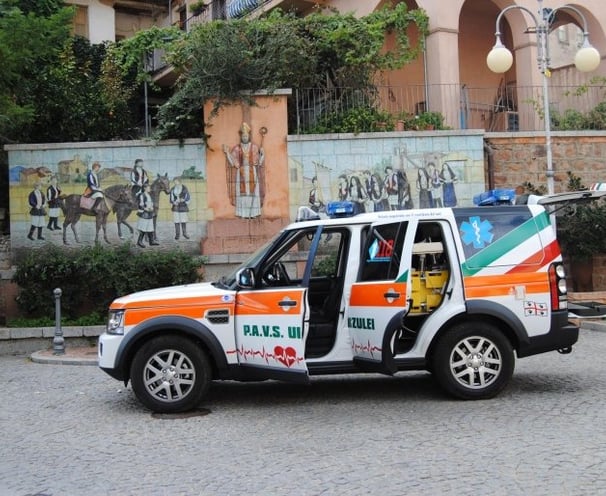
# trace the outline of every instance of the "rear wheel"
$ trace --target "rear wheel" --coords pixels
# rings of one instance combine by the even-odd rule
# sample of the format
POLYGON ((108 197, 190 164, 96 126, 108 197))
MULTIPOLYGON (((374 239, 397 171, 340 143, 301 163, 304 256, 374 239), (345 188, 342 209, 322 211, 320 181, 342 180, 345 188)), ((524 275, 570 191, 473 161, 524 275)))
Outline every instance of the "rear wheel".
POLYGON ((507 385, 513 373, 514 367, 514 357, 512 345, 504 334, 492 325, 478 322, 457 325, 445 333, 440 339, 436 347, 432 362, 434 375, 442 387, 449 393, 456 397, 463 399, 486 399, 495 396, 507 385))
POLYGON ((196 407, 209 388, 211 377, 211 370, 208 358, 205 352, 189 339, 179 336, 160 336, 147 342, 137 352, 131 365, 131 381, 133 390, 138 399, 150 410, 160 413, 172 413, 188 411, 196 407))

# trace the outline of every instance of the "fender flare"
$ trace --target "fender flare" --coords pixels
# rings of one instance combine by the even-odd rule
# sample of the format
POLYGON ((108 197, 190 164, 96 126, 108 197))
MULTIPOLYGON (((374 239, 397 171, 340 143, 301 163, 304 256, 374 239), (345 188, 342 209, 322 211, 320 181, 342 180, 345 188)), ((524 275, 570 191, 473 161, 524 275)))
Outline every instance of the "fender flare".
POLYGON ((212 359, 220 372, 228 369, 227 359, 223 348, 214 333, 205 325, 190 318, 172 315, 153 318, 142 323, 129 331, 121 342, 116 354, 117 369, 121 369, 125 384, 130 378, 129 364, 135 351, 137 343, 163 331, 176 331, 181 334, 200 341, 208 348, 212 359))
POLYGON ((501 304, 486 300, 469 300, 466 304, 468 314, 473 315, 482 314, 491 316, 505 323, 513 332, 517 340, 518 347, 530 344, 530 339, 526 331, 524 326, 517 315, 511 310, 501 304))

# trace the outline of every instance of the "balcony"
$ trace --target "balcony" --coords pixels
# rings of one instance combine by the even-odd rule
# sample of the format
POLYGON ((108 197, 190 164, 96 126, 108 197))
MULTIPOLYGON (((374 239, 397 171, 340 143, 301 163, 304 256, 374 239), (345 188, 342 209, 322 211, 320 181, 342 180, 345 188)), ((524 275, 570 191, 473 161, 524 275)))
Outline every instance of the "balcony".
POLYGON ((113 5, 115 12, 138 16, 142 14, 151 15, 167 15, 169 7, 169 0, 114 0, 113 5))
POLYGON ((227 5, 227 12, 228 18, 239 18, 248 15, 252 17, 256 17, 275 8, 280 8, 286 12, 293 11, 303 13, 318 5, 324 5, 326 2, 322 0, 228 0, 227 5))

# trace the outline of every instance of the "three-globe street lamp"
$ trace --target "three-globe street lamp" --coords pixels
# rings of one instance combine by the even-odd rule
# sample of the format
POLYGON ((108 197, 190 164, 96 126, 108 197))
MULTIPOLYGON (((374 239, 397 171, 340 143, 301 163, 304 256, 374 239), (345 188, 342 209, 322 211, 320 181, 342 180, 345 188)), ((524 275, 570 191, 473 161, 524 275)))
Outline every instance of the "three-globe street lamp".
POLYGON ((501 38, 500 23, 504 14, 513 9, 519 9, 528 13, 534 22, 537 39, 537 58, 539 69, 543 76, 543 99, 546 148, 547 175, 547 194, 554 194, 554 176, 552 156, 550 110, 549 106, 548 79, 550 75, 549 65, 550 61, 548 39, 550 25, 558 11, 567 10, 574 12, 583 22, 583 42, 574 59, 575 65, 580 72, 589 72, 595 70, 600 65, 600 53, 589 43, 586 19, 580 10, 571 5, 566 5, 553 9, 542 8, 543 0, 538 0, 539 7, 538 18, 528 9, 522 6, 514 5, 504 8, 499 14, 496 21, 496 41, 494 46, 487 56, 487 65, 494 73, 503 73, 511 68, 513 61, 513 55, 502 43, 501 38))

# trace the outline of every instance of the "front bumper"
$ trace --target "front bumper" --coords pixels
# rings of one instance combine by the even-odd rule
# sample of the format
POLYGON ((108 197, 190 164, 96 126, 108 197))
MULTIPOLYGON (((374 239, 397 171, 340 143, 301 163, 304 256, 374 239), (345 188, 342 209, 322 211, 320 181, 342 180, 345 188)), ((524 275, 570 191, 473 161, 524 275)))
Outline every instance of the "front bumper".
POLYGON ((98 348, 98 363, 100 368, 114 378, 118 380, 124 380, 122 369, 116 367, 116 359, 120 345, 125 336, 119 335, 112 335, 105 333, 99 337, 98 348))

